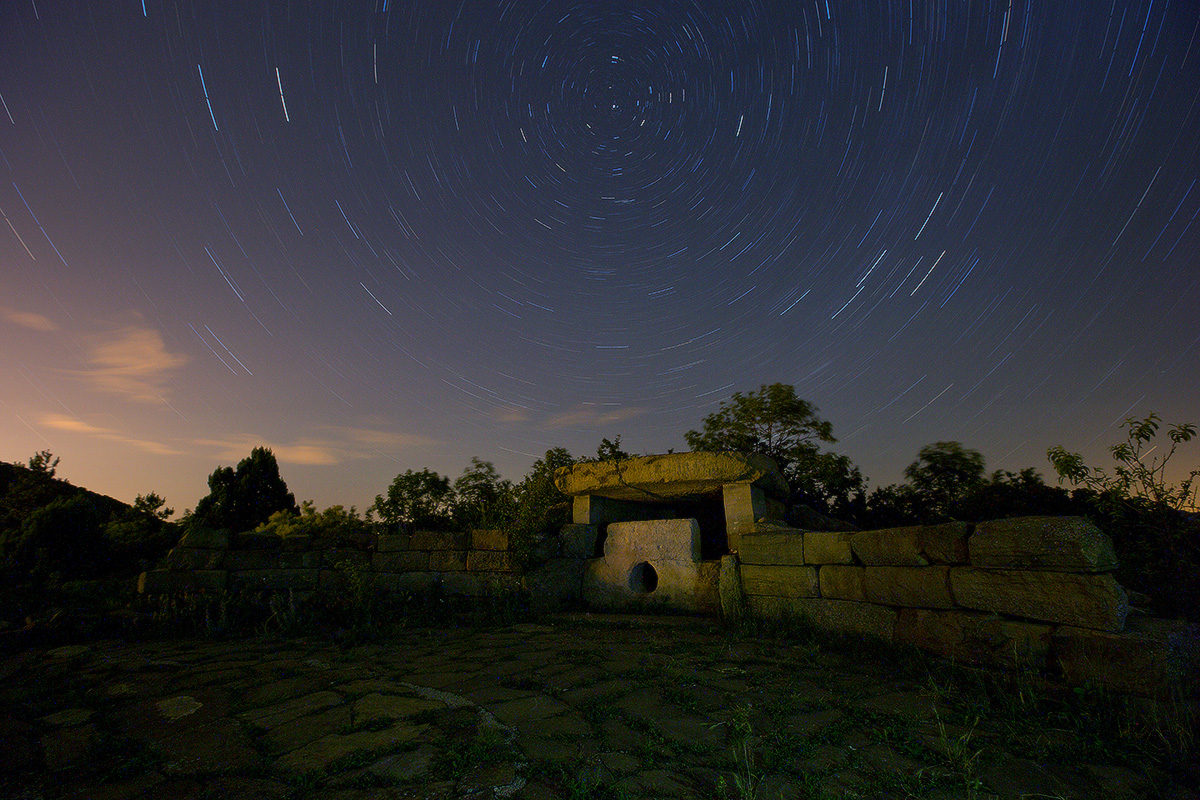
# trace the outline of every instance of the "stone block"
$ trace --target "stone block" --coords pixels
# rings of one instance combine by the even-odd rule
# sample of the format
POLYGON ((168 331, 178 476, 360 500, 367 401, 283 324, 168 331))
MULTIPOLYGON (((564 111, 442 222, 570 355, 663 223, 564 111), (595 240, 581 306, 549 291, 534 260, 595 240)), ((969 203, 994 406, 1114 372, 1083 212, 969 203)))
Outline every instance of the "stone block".
POLYGON ((544 563, 524 575, 524 584, 530 596, 530 602, 536 612, 557 608, 578 602, 582 595, 582 579, 586 564, 583 560, 574 558, 555 558, 544 563))
POLYGON ((561 533, 561 555, 566 558, 588 559, 602 555, 598 552, 597 543, 599 535, 599 526, 592 524, 570 524, 563 526, 561 533))
POLYGON ((922 608, 947 609, 954 606, 949 585, 949 567, 940 565, 921 567, 870 566, 864 568, 863 579, 863 591, 867 601, 884 605, 922 608))
POLYGON ((572 520, 573 524, 594 525, 606 525, 613 522, 632 521, 657 518, 659 514, 657 508, 646 503, 614 499, 593 494, 576 495, 572 500, 572 520))
POLYGON ((236 571, 278 569, 280 567, 279 558, 279 551, 263 549, 249 549, 247 550, 232 550, 226 551, 222 564, 223 569, 236 571))
POLYGON ((865 568, 859 565, 823 565, 818 568, 818 578, 821 597, 827 598, 861 602, 866 602, 863 583, 865 568))
POLYGON ((293 533, 282 536, 281 549, 286 552, 302 552, 310 550, 314 547, 314 542, 313 537, 309 534, 297 533, 293 533))
POLYGON ((436 550, 429 553, 429 569, 438 572, 460 572, 467 570, 467 552, 460 550, 436 550))
POLYGON ((979 523, 969 540, 970 562, 973 567, 1031 569, 1046 571, 1099 572, 1114 570, 1118 564, 1111 539, 1083 517, 1052 517, 1042 516, 1010 519, 979 523))
POLYGON ((625 560, 698 562, 700 558, 700 531, 696 519, 673 519, 615 523, 609 524, 603 548, 606 558, 615 557, 625 560))
POLYGON ((155 594, 183 591, 206 591, 219 592, 224 590, 228 583, 228 573, 224 570, 198 570, 174 572, 166 570, 154 570, 140 574, 138 582, 138 593, 155 594))
POLYGON ((721 487, 727 527, 743 523, 753 523, 767 516, 767 510, 766 496, 762 488, 749 482, 726 483, 721 487))
POLYGON ((745 603, 741 583, 738 555, 724 555, 720 560, 720 566, 718 578, 718 591, 721 616, 727 620, 734 620, 742 617, 745 610, 745 603))
POLYGON ((517 572, 517 565, 511 553, 487 550, 472 550, 467 553, 466 562, 466 570, 474 572, 517 572))
POLYGON ((509 535, 507 531, 499 529, 473 529, 470 534, 470 549, 488 551, 507 551, 509 547, 509 535))
POLYGON ((207 529, 192 529, 185 533, 181 538, 178 544, 179 547, 210 549, 227 549, 230 544, 230 537, 227 531, 207 529))
POLYGON ((410 549, 410 534, 386 534, 378 537, 376 551, 379 553, 390 553, 400 551, 405 551, 410 549))
POLYGON ((585 462, 560 469, 556 474, 555 482, 560 491, 570 496, 594 495, 624 500, 660 502, 676 498, 716 493, 727 483, 752 483, 764 489, 768 495, 783 498, 788 494, 786 481, 773 460, 763 455, 726 452, 686 452, 638 457, 616 461, 585 462))
POLYGON ((930 563, 922 551, 920 538, 923 526, 906 527, 857 532, 851 535, 851 545, 853 553, 860 562, 869 566, 925 566, 930 563))
POLYGON ((465 572, 443 573, 441 584, 442 590, 449 595, 476 597, 489 596, 522 591, 520 576, 509 573, 473 573, 465 572))
POLYGON ((634 610, 652 608, 669 608, 679 610, 698 611, 704 589, 701 585, 700 562, 668 561, 639 561, 631 563, 605 558, 587 560, 582 582, 582 597, 589 606, 613 610, 634 610))
POLYGON ((819 597, 817 568, 810 566, 774 566, 741 564, 740 573, 743 592, 747 595, 761 595, 781 597, 819 597))
POLYGON ((746 533, 741 536, 737 551, 740 564, 771 565, 801 565, 805 563, 804 554, 804 542, 805 534, 797 530, 746 533))
POLYGON ((430 556, 428 552, 422 551, 402 551, 376 552, 372 557, 372 568, 378 572, 409 572, 428 571, 430 567, 430 556))
POLYGON ((322 565, 322 552, 317 550, 299 551, 292 552, 285 549, 278 554, 279 569, 319 569, 322 565))
POLYGON ((235 534, 231 537, 230 547, 239 550, 276 550, 282 548, 282 537, 272 532, 266 531, 248 531, 235 534))
POLYGON ((988 613, 956 610, 900 609, 894 637, 897 643, 909 644, 959 662, 1012 669, 1016 668, 1043 669, 1048 664, 1053 626, 1002 618, 988 613))
POLYGON ((1052 636, 1054 659, 1067 682, 1074 684, 1093 682, 1111 690, 1150 695, 1177 688, 1193 696, 1200 687, 1200 625, 1177 620, 1162 620, 1137 615, 1130 617, 1126 631, 1119 633, 1104 632, 1068 626, 1060 626, 1052 636))
POLYGON ((352 567, 362 569, 370 566, 372 554, 361 550, 353 549, 331 549, 323 552, 321 566, 332 569, 344 569, 352 567))
POLYGON ((804 536, 804 563, 822 565, 828 564, 841 565, 853 564, 853 554, 851 546, 851 536, 850 532, 834 531, 805 531, 804 536))
POLYGON ((1128 599, 1125 592, 1111 575, 1089 575, 1049 572, 980 569, 973 567, 951 567, 950 572, 951 593, 956 604, 961 607, 1042 621, 1115 632, 1122 630, 1128 610, 1128 599))
POLYGON ((918 533, 918 542, 922 554, 930 563, 952 565, 968 563, 968 539, 974 527, 972 524, 963 522, 951 522, 943 524, 923 526, 918 533))
POLYGON ((317 589, 318 583, 318 569, 266 569, 262 570, 230 571, 229 576, 229 589, 234 590, 270 590, 275 591, 292 589, 300 591, 317 589))
POLYGON ((179 546, 169 551, 162 564, 165 568, 176 570, 216 569, 219 565, 225 551, 219 550, 192 548, 179 546))
POLYGON ((695 596, 695 608, 698 613, 714 617, 720 613, 721 608, 719 580, 720 582, 721 562, 717 559, 700 561, 698 567, 695 596))
POLYGON ((425 571, 413 572, 384 572, 375 574, 374 587, 376 591, 402 593, 420 593, 433 591, 440 581, 437 573, 425 571))
POLYGON ((431 551, 436 550, 466 550, 469 542, 469 533, 463 532, 414 531, 410 536, 410 549, 431 551))
POLYGON ((751 612, 756 616, 773 619, 790 617, 805 620, 818 629, 833 632, 872 636, 892 642, 898 614, 898 610, 874 604, 823 598, 788 598, 746 595, 751 612))

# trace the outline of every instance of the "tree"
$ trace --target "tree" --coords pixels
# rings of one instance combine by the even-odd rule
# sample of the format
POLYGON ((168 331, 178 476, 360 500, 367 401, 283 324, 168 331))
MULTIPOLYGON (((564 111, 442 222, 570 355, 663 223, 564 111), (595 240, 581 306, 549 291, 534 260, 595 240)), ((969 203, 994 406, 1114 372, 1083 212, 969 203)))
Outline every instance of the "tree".
POLYGON ((10 551, 6 555, 8 560, 22 577, 32 576, 40 582, 54 573, 65 579, 89 578, 102 573, 109 554, 107 544, 102 528, 105 517, 92 498, 82 495, 67 498, 60 498, 31 513, 21 526, 18 536, 9 543, 10 551))
POLYGON ((816 406, 796 396, 794 386, 777 383, 769 386, 762 384, 758 392, 734 393, 728 403, 722 402, 718 411, 704 417, 702 431, 689 430, 684 436, 688 446, 697 451, 731 451, 763 454, 772 457, 782 469, 793 462, 805 445, 815 446, 814 441, 835 442, 831 424, 816 417, 816 406))
POLYGON ((964 497, 971 490, 984 482, 984 457, 977 451, 964 448, 958 441, 942 441, 921 447, 917 459, 905 469, 904 474, 916 492, 932 513, 939 515, 948 515, 952 505, 964 497))
POLYGON ((1122 564, 1118 573, 1125 585, 1159 598, 1162 613, 1195 616, 1200 594, 1194 575, 1200 568, 1200 519, 1197 515, 1197 480, 1200 470, 1192 469, 1177 485, 1166 478, 1167 470, 1179 447, 1197 436, 1194 423, 1170 424, 1167 433, 1170 444, 1166 451, 1151 458, 1162 421, 1156 413, 1141 419, 1130 417, 1124 420, 1125 440, 1108 448, 1116 464, 1110 471, 1102 467, 1088 467, 1082 456, 1059 445, 1050 448, 1046 453, 1061 481, 1086 488, 1092 516, 1112 537, 1122 564))
POLYGON ((448 478, 426 468, 418 472, 411 469, 395 477, 389 486, 386 495, 377 495, 368 513, 376 513, 383 522, 394 529, 403 527, 409 529, 445 530, 452 526, 451 515, 454 493, 448 478))
POLYGON ((165 506, 165 499, 153 492, 144 495, 140 494, 136 496, 132 509, 135 512, 148 515, 160 520, 168 520, 174 513, 174 509, 165 506))
POLYGON ((354 505, 348 511, 342 505, 335 505, 318 512, 312 499, 301 502, 300 513, 289 510, 276 511, 266 523, 261 524, 255 531, 273 533, 281 537, 293 535, 309 535, 315 541, 337 544, 366 542, 371 533, 371 522, 360 518, 354 505))
POLYGON ((33 472, 42 474, 49 478, 55 477, 56 472, 56 468, 60 461, 60 458, 55 456, 48 450, 41 450, 28 460, 28 468, 33 472))
POLYGON ((464 529, 501 527, 511 519, 515 512, 515 501, 511 481, 501 479, 492 463, 473 456, 471 464, 453 484, 456 497, 453 516, 457 527, 464 529))
POLYGON ((264 447, 255 447, 247 458, 239 462, 236 468, 220 467, 208 477, 210 493, 199 501, 189 520, 190 525, 230 530, 234 532, 250 531, 269 520, 275 511, 286 510, 298 513, 294 495, 290 492, 280 475, 277 461, 272 451, 264 447))

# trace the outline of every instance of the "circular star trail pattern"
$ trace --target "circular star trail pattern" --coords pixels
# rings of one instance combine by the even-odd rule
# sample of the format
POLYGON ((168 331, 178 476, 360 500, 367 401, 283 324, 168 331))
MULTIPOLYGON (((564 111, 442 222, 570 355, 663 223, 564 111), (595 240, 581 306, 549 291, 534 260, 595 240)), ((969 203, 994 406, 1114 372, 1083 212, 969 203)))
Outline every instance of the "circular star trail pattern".
POLYGON ((600 2, 148 3, 6 8, 0 74, 5 217, 4 282, 10 309, 83 317, 97 299, 161 332, 166 349, 189 359, 169 400, 190 424, 296 443, 313 427, 381 427, 427 437, 417 451, 379 451, 394 462, 454 472, 475 453, 522 473, 527 457, 559 443, 585 453, 601 437, 621 433, 635 450, 665 451, 730 393, 777 381, 793 384, 834 422, 840 446, 880 482, 893 481, 923 443, 954 438, 986 452, 991 467, 1043 466, 1046 445, 1091 446, 1128 412, 1194 418, 1197 398, 1200 175, 1200 16, 1185 2, 600 2))

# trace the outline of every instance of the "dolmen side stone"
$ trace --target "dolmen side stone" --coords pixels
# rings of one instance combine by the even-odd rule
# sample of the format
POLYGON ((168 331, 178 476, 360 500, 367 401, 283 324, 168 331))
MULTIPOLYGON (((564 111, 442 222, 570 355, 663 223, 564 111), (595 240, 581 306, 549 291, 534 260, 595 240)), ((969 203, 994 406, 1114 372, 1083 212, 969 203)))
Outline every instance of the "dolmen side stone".
POLYGON ((1085 518, 1041 516, 999 520, 979 523, 968 541, 971 566, 989 568, 1032 569, 1044 571, 1081 572, 1106 572, 1117 568, 1118 562, 1111 539, 1085 518))
POLYGON ((646 502, 658 502, 719 492, 726 484, 749 483, 762 489, 766 495, 778 498, 787 498, 787 483, 773 459, 762 455, 727 452, 688 452, 638 457, 619 461, 588 462, 562 468, 556 474, 555 483, 558 489, 568 496, 594 495, 611 499, 646 502))

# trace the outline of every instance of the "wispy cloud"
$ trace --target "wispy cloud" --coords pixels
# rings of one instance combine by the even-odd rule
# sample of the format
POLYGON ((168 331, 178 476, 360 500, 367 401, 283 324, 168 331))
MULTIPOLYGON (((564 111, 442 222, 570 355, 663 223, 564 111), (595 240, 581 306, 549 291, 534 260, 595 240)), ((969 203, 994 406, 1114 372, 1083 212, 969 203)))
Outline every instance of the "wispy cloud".
POLYGON ((647 413, 648 409, 640 407, 630 407, 606 409, 600 406, 585 404, 579 404, 565 411, 552 415, 545 424, 552 429, 558 429, 572 427, 593 428, 629 420, 647 413))
POLYGON ((168 351, 160 333, 153 328, 135 325, 126 327, 95 339, 90 349, 89 358, 90 368, 72 372, 101 391, 118 395, 137 402, 162 402, 167 391, 172 373, 189 361, 185 355, 168 351))
POLYGON ((33 312, 23 311, 7 307, 0 307, 0 315, 5 321, 18 326, 41 332, 53 332, 59 330, 59 326, 46 316, 33 312))
POLYGON ((254 447, 262 446, 270 449, 280 463, 316 466, 331 466, 416 447, 430 447, 438 444, 437 440, 423 435, 360 427, 328 427, 321 429, 325 436, 305 437, 290 441, 277 441, 251 434, 243 434, 221 439, 198 439, 191 441, 192 445, 216 450, 218 457, 234 462, 246 457, 254 447))
POLYGON ((157 455, 178 455, 180 451, 165 443, 128 436, 114 429, 94 425, 76 417, 60 414, 46 413, 39 418, 40 425, 51 429, 95 437, 103 440, 116 442, 157 455))

